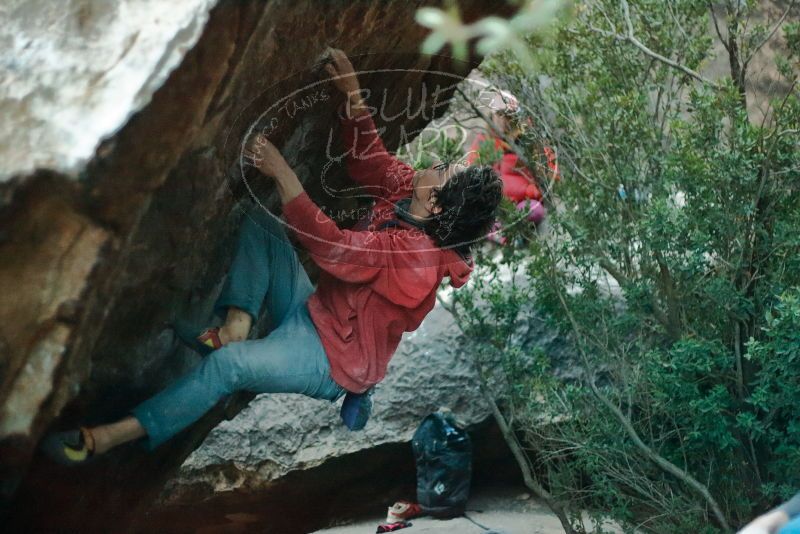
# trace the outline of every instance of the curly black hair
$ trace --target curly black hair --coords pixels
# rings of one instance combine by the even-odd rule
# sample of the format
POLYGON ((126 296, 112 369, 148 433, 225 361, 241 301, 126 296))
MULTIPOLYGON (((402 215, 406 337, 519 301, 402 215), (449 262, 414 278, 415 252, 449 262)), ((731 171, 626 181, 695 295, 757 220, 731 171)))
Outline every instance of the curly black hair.
POLYGON ((454 175, 441 187, 434 190, 434 203, 441 208, 441 212, 431 216, 425 227, 425 232, 442 248, 453 248, 463 255, 468 255, 473 244, 485 236, 493 226, 502 195, 502 183, 496 171, 488 166, 473 165, 454 175))

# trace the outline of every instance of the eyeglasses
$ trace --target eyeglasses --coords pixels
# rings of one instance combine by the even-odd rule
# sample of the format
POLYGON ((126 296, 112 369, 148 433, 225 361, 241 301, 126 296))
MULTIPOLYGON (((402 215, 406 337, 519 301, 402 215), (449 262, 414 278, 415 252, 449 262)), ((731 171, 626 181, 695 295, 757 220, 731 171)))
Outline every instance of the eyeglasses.
POLYGON ((450 163, 446 162, 440 162, 440 163, 433 165, 432 169, 436 171, 440 180, 440 182, 447 177, 447 171, 450 167, 450 163))
POLYGON ((458 164, 454 162, 446 162, 440 162, 432 165, 430 168, 416 171, 414 177, 414 181, 416 184, 416 179, 424 172, 427 170, 431 170, 436 171, 440 181, 439 187, 446 181, 448 172, 452 167, 454 172, 457 169, 453 166, 458 164))

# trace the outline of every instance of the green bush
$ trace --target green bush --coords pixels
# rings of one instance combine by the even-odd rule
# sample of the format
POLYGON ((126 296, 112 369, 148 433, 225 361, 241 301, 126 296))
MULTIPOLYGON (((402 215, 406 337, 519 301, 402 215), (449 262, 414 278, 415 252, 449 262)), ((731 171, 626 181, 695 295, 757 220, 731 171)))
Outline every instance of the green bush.
POLYGON ((787 24, 788 54, 775 59, 781 73, 766 118, 746 106, 760 95, 751 92, 747 59, 772 28, 745 23, 751 4, 732 3, 716 23, 737 39, 732 61, 740 68, 717 80, 706 80, 702 70, 720 47, 707 6, 704 2, 639 0, 622 9, 617 1, 586 1, 545 40, 528 39, 537 70, 524 69, 512 53, 501 53, 484 62, 483 73, 518 96, 536 128, 518 149, 529 154, 544 141, 557 146, 563 178, 545 195, 550 211, 545 231, 520 230, 501 256, 483 251, 473 285, 454 296, 453 309, 474 350, 486 383, 523 445, 544 489, 568 511, 574 529, 601 532, 605 521, 615 521, 629 532, 725 532, 800 489, 800 259, 800 101, 797 95, 796 26, 787 24), (567 373, 544 354, 519 347, 514 332, 533 317, 542 317, 569 339, 577 356, 567 373), (582 520, 579 510, 589 510, 593 523, 582 520))

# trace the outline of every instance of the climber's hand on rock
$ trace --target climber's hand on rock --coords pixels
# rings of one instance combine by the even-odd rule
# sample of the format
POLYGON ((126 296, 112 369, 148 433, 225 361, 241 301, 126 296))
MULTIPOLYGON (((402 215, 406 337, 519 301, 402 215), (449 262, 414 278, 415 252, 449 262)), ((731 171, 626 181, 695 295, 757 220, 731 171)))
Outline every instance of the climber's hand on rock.
POLYGON ((243 154, 248 163, 257 168, 265 175, 280 179, 288 174, 292 174, 292 170, 278 149, 263 134, 256 134, 250 137, 243 150, 243 154))
POLYGON ((348 117, 352 117, 369 112, 369 109, 363 99, 362 91, 353 67, 343 50, 328 48, 331 62, 325 65, 325 69, 331 76, 331 80, 338 89, 347 96, 346 112, 348 117))
POLYGON ((331 75, 333 83, 337 89, 352 99, 356 98, 360 99, 360 86, 352 64, 345 53, 339 49, 329 48, 331 62, 326 64, 324 68, 331 75))
POLYGON ((243 154, 248 163, 256 167, 264 174, 274 178, 276 188, 283 204, 290 202, 304 191, 300 181, 278 149, 263 134, 254 134, 247 142, 243 150, 243 154))

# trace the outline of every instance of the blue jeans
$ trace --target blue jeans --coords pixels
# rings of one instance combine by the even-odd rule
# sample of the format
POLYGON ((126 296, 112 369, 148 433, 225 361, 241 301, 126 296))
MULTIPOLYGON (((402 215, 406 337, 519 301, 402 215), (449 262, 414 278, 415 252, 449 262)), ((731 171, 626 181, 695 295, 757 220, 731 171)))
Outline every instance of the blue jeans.
POLYGON ((259 207, 246 212, 239 234, 235 256, 222 291, 215 304, 215 313, 222 315, 228 307, 234 306, 248 312, 255 321, 264 305, 274 328, 267 336, 261 339, 230 343, 207 356, 192 370, 166 389, 136 407, 132 413, 147 431, 147 448, 154 448, 196 421, 224 397, 241 390, 257 393, 297 393, 334 402, 346 392, 331 378, 329 363, 317 331, 310 317, 306 302, 314 289, 279 221, 259 207))

